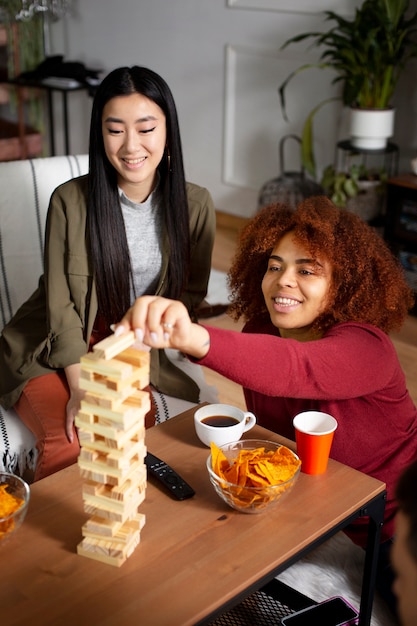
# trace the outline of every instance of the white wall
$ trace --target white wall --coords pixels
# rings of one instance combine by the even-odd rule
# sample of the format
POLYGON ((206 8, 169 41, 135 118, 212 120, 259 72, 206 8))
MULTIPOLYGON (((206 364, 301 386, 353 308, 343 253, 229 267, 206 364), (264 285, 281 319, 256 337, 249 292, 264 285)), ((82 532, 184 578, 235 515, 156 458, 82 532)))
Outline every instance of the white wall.
MULTIPOLYGON (((300 134, 305 115, 327 94, 332 96, 331 75, 327 70, 307 72, 296 80, 288 93, 290 123, 285 122, 280 111, 277 88, 288 73, 302 62, 317 60, 317 53, 300 44, 280 52, 280 47, 287 38, 305 31, 323 29, 323 14, 308 11, 333 10, 351 12, 360 0, 230 0, 231 7, 222 0, 76 0, 74 15, 51 26, 51 53, 64 54, 65 60, 80 60, 89 67, 102 69, 104 74, 118 66, 137 64, 148 66, 162 75, 171 87, 178 107, 183 142, 187 179, 209 188, 217 208, 232 214, 250 216, 256 209, 258 192, 263 183, 279 174, 278 143, 283 136, 293 132, 300 134)), ((417 97, 416 72, 417 64, 413 62, 401 82, 396 97, 397 115, 395 141, 400 145, 401 170, 408 170, 410 158, 417 155, 417 97)), ((345 115, 337 104, 331 104, 318 115, 316 129, 316 148, 319 171, 334 160, 336 141, 345 138, 345 115)), ((70 94, 71 152, 85 152, 88 148, 88 134, 91 100, 83 93, 70 94)), ((288 142, 286 153, 286 170, 298 169, 297 151, 288 142)), ((417 7, 417 0, 412 0, 412 5, 417 7)))

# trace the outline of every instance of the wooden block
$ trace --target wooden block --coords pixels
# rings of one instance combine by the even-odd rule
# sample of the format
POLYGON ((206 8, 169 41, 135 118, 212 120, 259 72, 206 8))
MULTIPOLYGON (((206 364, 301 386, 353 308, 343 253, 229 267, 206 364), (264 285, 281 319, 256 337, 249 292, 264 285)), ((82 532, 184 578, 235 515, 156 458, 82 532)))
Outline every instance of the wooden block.
POLYGON ((91 450, 94 450, 111 456, 108 460, 110 464, 114 464, 114 459, 118 459, 124 457, 129 459, 136 455, 144 459, 144 455, 146 455, 146 448, 144 442, 144 429, 141 437, 137 436, 137 435, 132 439, 127 440, 123 446, 116 447, 114 442, 96 434, 78 429, 78 434, 81 447, 91 450))
POLYGON ((103 496, 95 496, 88 494, 83 494, 84 511, 88 514, 124 523, 127 520, 131 518, 137 513, 137 509, 144 500, 146 491, 145 489, 142 493, 138 492, 132 497, 130 501, 125 503, 103 496))
POLYGON ((110 556, 102 552, 95 551, 86 543, 90 540, 86 538, 77 546, 77 554, 106 564, 115 566, 119 567, 126 561, 128 557, 124 557, 120 558, 110 556))
POLYGON ((79 412, 75 419, 75 424, 79 430, 79 434, 82 438, 84 432, 96 435, 101 436, 114 443, 114 447, 120 449, 124 447, 129 440, 136 436, 139 438, 143 438, 145 433, 144 420, 144 416, 137 418, 131 426, 127 428, 121 429, 119 425, 98 423, 100 422, 92 416, 88 416, 91 418, 88 422, 79 412))
POLYGON ((147 413, 150 409, 150 393, 147 391, 136 389, 132 395, 128 399, 126 402, 124 402, 125 405, 134 406, 146 409, 147 413))
POLYGON ((103 393, 103 389, 98 392, 92 392, 87 390, 87 392, 84 396, 84 401, 90 405, 101 406, 112 410, 116 410, 122 405, 123 401, 128 399, 130 395, 134 392, 134 388, 129 387, 131 392, 126 394, 125 398, 119 397, 113 397, 109 394, 103 393))
POLYGON ((123 523, 104 519, 97 516, 93 516, 83 525, 82 530, 83 536, 100 540, 101 539, 106 539, 110 540, 114 538, 119 542, 128 543, 133 534, 142 530, 146 522, 146 518, 144 514, 138 513, 132 518, 123 523))
POLYGON ((106 379, 106 385, 109 390, 123 392, 125 386, 129 385, 135 389, 144 389, 149 383, 149 369, 144 367, 140 368, 134 368, 132 374, 122 380, 108 376, 106 379))
POLYGON ((131 464, 128 470, 123 470, 116 468, 109 467, 104 463, 93 462, 87 461, 79 457, 78 462, 82 477, 103 484, 120 485, 125 480, 132 479, 136 472, 140 472, 143 467, 143 463, 136 461, 131 464))
POLYGON ((133 374, 133 367, 131 364, 116 360, 117 359, 107 360, 98 357, 98 354, 90 352, 80 358, 81 369, 105 376, 110 376, 114 378, 122 380, 127 378, 133 374))
POLYGON ((81 402, 81 412, 84 414, 89 414, 100 419, 103 418, 102 423, 106 425, 119 425, 120 428, 129 428, 137 420, 146 415, 150 407, 150 402, 149 393, 140 391, 140 393, 145 395, 130 397, 113 409, 90 403, 85 398, 81 402))
POLYGON ((137 441, 131 445, 127 445, 121 450, 114 450, 107 454, 106 463, 111 467, 115 467, 122 470, 130 466, 135 460, 144 463, 146 452, 146 447, 143 441, 137 441))
POLYGON ((150 364, 150 352, 148 351, 139 350, 133 347, 131 347, 124 350, 117 355, 117 359, 131 364, 136 367, 140 368, 145 367, 149 370, 150 364))
POLYGON ((101 358, 106 359, 111 359, 124 350, 130 347, 135 343, 136 339, 135 335, 133 331, 129 331, 118 337, 112 335, 97 343, 93 347, 93 352, 97 354, 101 358))
POLYGON ((122 523, 111 520, 105 519, 101 517, 97 516, 92 516, 82 527, 82 533, 84 537, 107 538, 112 538, 116 534, 118 530, 122 525, 122 523))
POLYGON ((80 387, 87 391, 84 397, 84 401, 90 404, 100 406, 114 410, 119 410, 123 403, 135 404, 139 406, 146 404, 149 397, 149 392, 141 390, 140 386, 149 384, 149 375, 145 371, 143 376, 139 379, 133 379, 132 384, 117 386, 116 390, 109 389, 105 387, 94 386, 90 383, 84 384, 80 383, 80 387))
POLYGON ((135 492, 143 493, 146 489, 147 485, 146 474, 145 470, 145 474, 141 476, 136 476, 130 480, 125 481, 120 485, 111 487, 110 496, 113 499, 123 502, 125 502, 129 500, 135 492))
POLYGON ((131 538, 130 543, 126 544, 103 540, 92 539, 86 536, 77 547, 77 554, 112 565, 119 567, 126 561, 140 542, 140 533, 138 532, 131 538))
POLYGON ((104 460, 105 463, 106 457, 106 456, 92 449, 89 449, 85 447, 81 447, 79 455, 79 459, 93 463, 99 462, 104 460))
MULTIPOLYGON (((115 383, 111 382, 111 386, 108 385, 106 377, 100 376, 101 380, 97 379, 92 372, 86 372, 93 375, 88 379, 81 376, 79 383, 80 388, 88 392, 116 400, 124 400, 137 389, 137 382, 135 379, 131 385, 129 378, 127 381, 115 381, 115 383)), ((81 369, 81 374, 84 372, 81 369)))

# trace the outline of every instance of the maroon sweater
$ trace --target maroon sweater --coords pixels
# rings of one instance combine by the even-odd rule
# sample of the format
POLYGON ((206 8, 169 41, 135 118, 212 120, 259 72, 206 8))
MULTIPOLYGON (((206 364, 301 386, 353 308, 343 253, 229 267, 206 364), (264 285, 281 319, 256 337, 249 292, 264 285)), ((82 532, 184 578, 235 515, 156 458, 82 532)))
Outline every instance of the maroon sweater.
MULTIPOLYGON (((270 323, 248 323, 242 333, 207 327, 211 338, 209 354, 198 362, 212 369, 243 386, 247 407, 256 414, 259 424, 290 439, 295 440, 292 419, 297 413, 307 410, 319 410, 333 415, 338 422, 330 457, 387 483, 387 496, 382 541, 392 537, 395 508, 393 493, 400 472, 417 457, 417 411, 407 391, 405 377, 398 360, 394 346, 387 335, 373 326, 352 322, 337 324, 319 340, 304 342, 281 338, 277 329, 270 323)), ((359 520, 347 532, 357 544, 364 546, 366 542, 365 520, 359 520)))

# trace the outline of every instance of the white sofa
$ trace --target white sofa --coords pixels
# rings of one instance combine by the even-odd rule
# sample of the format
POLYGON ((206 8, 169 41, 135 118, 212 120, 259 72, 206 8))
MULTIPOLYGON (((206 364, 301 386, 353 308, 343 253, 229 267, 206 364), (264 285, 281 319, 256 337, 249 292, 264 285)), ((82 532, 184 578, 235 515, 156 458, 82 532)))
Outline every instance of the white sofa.
MULTIPOLYGON (((0 163, 0 330, 7 323, 18 308, 36 289, 39 278, 43 271, 43 253, 44 231, 47 211, 51 194, 58 185, 72 178, 88 172, 88 155, 70 155, 0 163)), ((29 478, 35 467, 37 455, 34 436, 19 419, 13 410, 6 410, 0 406, 0 470, 25 475, 29 478)), ((197 382, 201 390, 200 401, 214 402, 218 401, 216 389, 207 385, 201 368, 185 359, 177 351, 169 350, 168 356, 197 382)), ((154 397, 157 408, 156 424, 185 410, 193 405, 184 401, 155 392, 154 397)))
MULTIPOLYGON (((88 168, 88 155, 71 155, 0 163, 0 329, 8 322, 17 309, 31 294, 36 288, 39 278, 43 271, 43 248, 45 221, 51 193, 61 183, 87 172, 88 168)), ((7 411, 0 406, 0 469, 23 475, 28 470, 33 470, 36 463, 36 450, 34 437, 19 419, 13 410, 7 411)))

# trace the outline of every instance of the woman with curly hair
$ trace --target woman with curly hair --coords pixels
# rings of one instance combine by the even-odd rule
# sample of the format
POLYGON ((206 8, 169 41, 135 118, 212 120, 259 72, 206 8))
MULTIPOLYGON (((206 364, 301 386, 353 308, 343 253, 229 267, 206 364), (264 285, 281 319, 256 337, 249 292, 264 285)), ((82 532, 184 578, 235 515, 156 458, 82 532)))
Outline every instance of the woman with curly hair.
MULTIPOLYGON (((417 411, 407 390, 405 378, 388 333, 400 328, 413 304, 413 296, 398 262, 380 236, 357 216, 336 207, 325 196, 306 199, 294 211, 282 205, 272 205, 257 214, 242 232, 236 256, 229 274, 232 293, 230 312, 235 319, 243 318, 246 322, 242 333, 193 324, 182 305, 174 301, 151 298, 138 299, 122 320, 117 333, 132 327, 143 341, 152 346, 175 346, 204 366, 210 367, 243 387, 248 410, 255 412, 259 424, 291 439, 295 439, 292 421, 297 412, 319 410, 333 415, 338 422, 331 453, 332 458, 386 482, 388 492, 382 536, 384 557, 388 557, 396 508, 394 488, 401 471, 417 457, 417 411)), ((348 534, 358 545, 364 545, 366 538, 366 519, 349 528, 348 534)))

